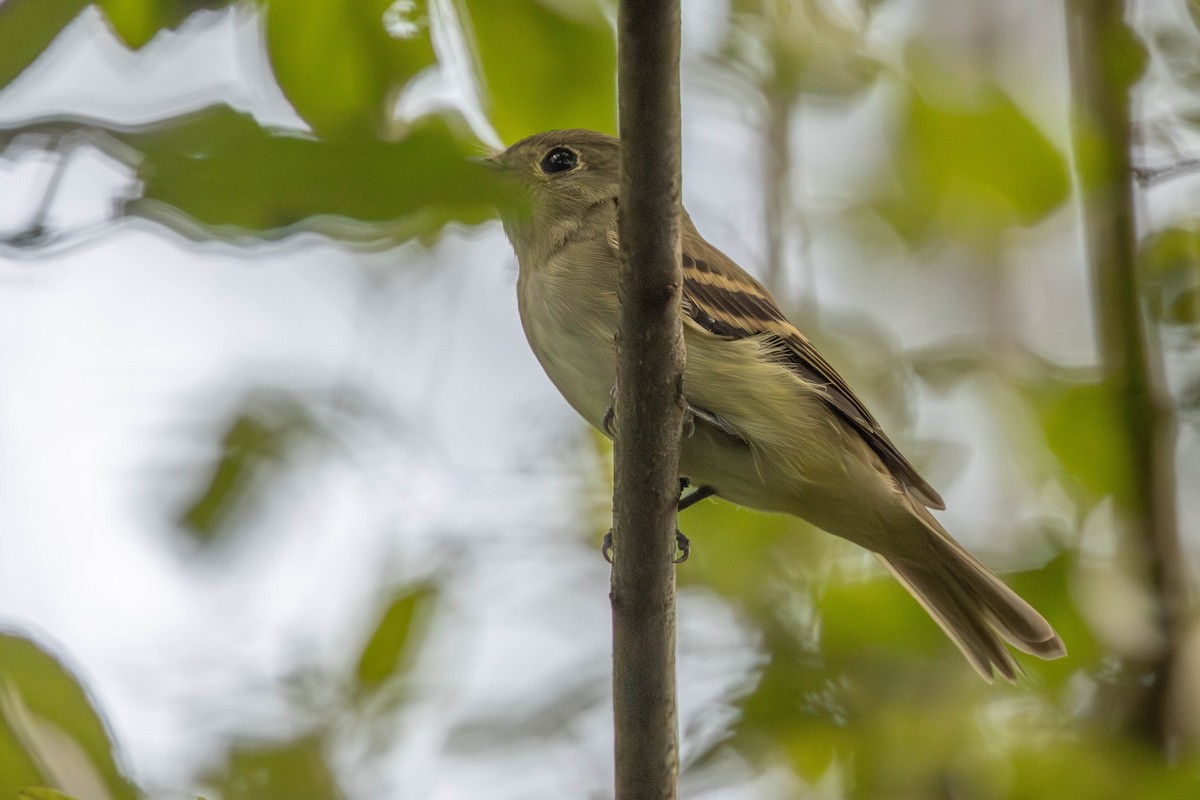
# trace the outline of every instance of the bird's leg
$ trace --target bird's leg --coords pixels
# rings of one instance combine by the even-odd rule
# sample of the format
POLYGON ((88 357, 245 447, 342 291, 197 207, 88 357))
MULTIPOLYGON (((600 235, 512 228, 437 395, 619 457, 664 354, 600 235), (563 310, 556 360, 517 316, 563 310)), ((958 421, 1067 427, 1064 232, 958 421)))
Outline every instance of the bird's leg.
MULTIPOLYGON (((682 532, 676 529, 675 535, 676 543, 676 547, 681 553, 671 561, 676 564, 682 563, 688 559, 690 555, 690 541, 682 532)), ((603 537, 601 548, 602 555, 609 564, 613 564, 613 530, 610 528, 603 537)))
MULTIPOLYGON (((697 486, 691 493, 685 496, 684 492, 690 485, 690 480, 685 477, 680 477, 680 497, 678 501, 677 511, 683 511, 702 500, 715 495, 717 490, 713 487, 706 485, 697 486)), ((690 554, 690 540, 677 528, 676 533, 676 545, 681 554, 673 562, 680 563, 687 560, 690 554)))
MULTIPOLYGON (((690 480, 685 477, 681 477, 679 482, 680 486, 680 497, 678 501, 678 511, 682 511, 700 501, 716 494, 716 488, 705 485, 696 487, 694 491, 685 496, 683 494, 690 485, 690 480)), ((673 563, 682 563, 690 557, 690 540, 681 531, 676 529, 676 545, 679 555, 673 559, 673 563)), ((602 555, 608 563, 612 564, 613 538, 613 532, 610 528, 603 538, 601 547, 602 555)))
POLYGON ((696 489, 684 497, 683 492, 690 483, 686 478, 681 478, 681 495, 678 502, 678 511, 683 511, 700 501, 716 494, 716 490, 713 486, 704 485, 696 487, 696 489))

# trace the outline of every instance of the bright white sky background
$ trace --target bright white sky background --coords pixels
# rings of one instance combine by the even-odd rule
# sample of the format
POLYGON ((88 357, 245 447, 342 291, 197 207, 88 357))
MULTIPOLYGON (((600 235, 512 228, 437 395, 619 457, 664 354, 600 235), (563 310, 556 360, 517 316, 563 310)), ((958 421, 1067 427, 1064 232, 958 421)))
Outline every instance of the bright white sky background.
MULTIPOLYGON (((449 576, 430 643, 414 673, 415 700, 387 739, 394 755, 362 762, 371 732, 347 727, 339 738, 345 788, 356 798, 564 798, 602 790, 610 779, 608 570, 593 546, 607 516, 606 488, 583 427, 540 371, 522 339, 514 298, 515 261, 497 225, 447 234, 431 252, 411 244, 383 253, 357 254, 310 235, 249 251, 187 243, 147 225, 126 223, 34 259, 0 251, 0 626, 28 632, 63 658, 94 695, 136 780, 165 797, 189 797, 189 778, 223 752, 226 736, 287 734, 303 726, 306 714, 279 689, 283 677, 342 670, 373 622, 379 588, 435 572, 449 576), (294 389, 316 399, 332 434, 310 448, 250 515, 233 547, 212 557, 191 553, 173 528, 245 390, 294 389), (552 711, 565 697, 587 709, 551 740, 517 738, 498 750, 486 727, 514 707, 552 711), (347 382, 370 389, 371 414, 335 392, 347 382)), ((251 14, 235 11, 198 18, 132 56, 113 41, 95 12, 82 15, 36 66, 0 95, 0 123, 68 112, 135 124, 220 100, 274 125, 301 125, 271 80, 251 14)), ((950 506, 943 519, 957 537, 1003 566, 1007 536, 1025 518, 1069 513, 1066 495, 1024 473, 1012 449, 1050 458, 1029 419, 1025 437, 995 442, 977 421, 1017 407, 1002 387, 975 381, 944 397, 921 397, 916 437, 957 443, 968 454, 958 475, 934 476, 950 506)), ((690 66, 715 34, 720 2, 685 2, 685 200, 703 233, 753 271, 763 251, 755 110, 690 66)), ((877 254, 890 268, 866 269, 841 232, 817 226, 813 251, 822 310, 863 311, 907 347, 927 346, 980 330, 984 311, 957 287, 953 263, 912 265, 898 246, 877 254), (930 291, 946 298, 936 321, 924 312, 930 291)), ((1025 341, 1048 358, 1077 365, 1092 359, 1085 276, 1074 242, 1074 210, 1065 209, 1035 229, 1013 234, 1011 304, 1027 327, 1025 341)), ((919 26, 941 41, 969 41, 970 25, 997 24, 1013 46, 998 68, 1021 105, 1060 146, 1065 140, 1065 77, 1058 20, 1031 25, 1033 0, 986 12, 988 23, 953 14, 944 3, 900 3, 874 34, 886 43, 919 26)), ((753 635, 719 599, 692 590, 680 599, 683 755, 723 731, 757 656, 753 635)), ((821 220, 882 157, 888 101, 876 91, 853 114, 810 108, 795 129, 807 208, 821 220)), ((74 158, 52 209, 51 223, 69 229, 102 219, 129 179, 117 165, 93 151, 74 158)), ((29 155, 0 163, 0 230, 19 228, 52 171, 49 164, 29 155)), ((786 797, 792 790, 783 774, 752 775, 734 775, 711 798, 786 797)), ((1181 463, 1181 484, 1200 485, 1200 464, 1181 463)), ((428 96, 455 97, 452 84, 429 80, 428 96)))

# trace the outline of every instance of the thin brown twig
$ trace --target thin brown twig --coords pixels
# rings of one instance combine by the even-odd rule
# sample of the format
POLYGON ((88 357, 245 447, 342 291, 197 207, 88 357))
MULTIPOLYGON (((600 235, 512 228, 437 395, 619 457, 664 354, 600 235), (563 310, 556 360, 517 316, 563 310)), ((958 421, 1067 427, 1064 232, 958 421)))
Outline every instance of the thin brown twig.
POLYGON ((622 146, 618 229, 620 249, 617 422, 614 450, 614 525, 615 557, 611 588, 614 671, 615 775, 616 800, 673 800, 677 797, 678 743, 675 689, 675 534, 679 485, 678 452, 683 413, 682 382, 684 357, 680 315, 682 280, 680 262, 680 115, 679 82, 680 13, 678 0, 622 0, 618 12, 619 109, 622 146))

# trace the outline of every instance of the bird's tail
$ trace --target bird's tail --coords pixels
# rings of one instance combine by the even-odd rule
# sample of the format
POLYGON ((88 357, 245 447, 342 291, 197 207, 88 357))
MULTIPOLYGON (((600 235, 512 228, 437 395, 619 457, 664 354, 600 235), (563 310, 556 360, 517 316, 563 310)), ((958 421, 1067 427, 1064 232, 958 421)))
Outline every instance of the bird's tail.
POLYGON ((881 561, 927 611, 983 677, 990 682, 996 673, 1014 681, 1021 669, 1004 643, 1024 652, 1045 659, 1056 659, 1066 655, 1065 645, 1053 628, 1038 612, 954 541, 928 513, 919 513, 911 521, 922 524, 933 534, 930 538, 936 557, 931 560, 916 561, 879 555, 881 561))

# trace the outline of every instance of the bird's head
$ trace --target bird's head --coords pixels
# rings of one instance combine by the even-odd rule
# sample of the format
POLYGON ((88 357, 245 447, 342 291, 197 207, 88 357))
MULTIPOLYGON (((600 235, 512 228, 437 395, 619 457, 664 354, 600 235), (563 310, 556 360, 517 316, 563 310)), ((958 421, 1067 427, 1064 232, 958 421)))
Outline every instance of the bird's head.
POLYGON ((492 157, 492 162, 520 186, 528 200, 528 207, 502 209, 502 217, 506 231, 520 253, 523 245, 555 235, 574 221, 582 220, 590 208, 606 203, 615 205, 619 180, 619 144, 616 138, 590 130, 570 129, 545 132, 528 137, 492 157))

